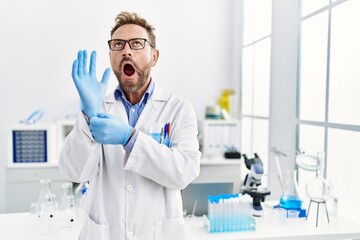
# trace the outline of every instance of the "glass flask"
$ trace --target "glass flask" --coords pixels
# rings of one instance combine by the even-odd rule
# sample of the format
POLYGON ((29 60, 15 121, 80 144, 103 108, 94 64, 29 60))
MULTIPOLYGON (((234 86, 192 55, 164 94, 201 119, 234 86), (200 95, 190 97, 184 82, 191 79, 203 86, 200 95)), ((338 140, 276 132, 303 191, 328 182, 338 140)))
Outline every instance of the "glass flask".
POLYGON ((43 198, 46 200, 41 203, 41 233, 45 235, 51 235, 55 234, 59 231, 58 216, 58 203, 55 199, 55 194, 48 194, 43 198))
POLYGON ((79 220, 78 212, 76 207, 75 200, 75 196, 73 195, 68 195, 66 198, 66 208, 60 212, 60 216, 61 226, 64 228, 70 228, 75 226, 78 224, 79 220))
POLYGON ((45 197, 46 195, 50 195, 51 193, 51 179, 41 179, 40 182, 41 186, 39 194, 38 201, 38 202, 41 207, 41 203, 45 201, 46 200, 45 197))
POLYGON ((41 218, 40 211, 40 206, 38 202, 32 202, 30 206, 30 210, 29 223, 33 232, 38 232, 40 229, 40 222, 41 218))
POLYGON ((65 183, 61 185, 62 192, 62 196, 60 202, 59 210, 62 211, 66 210, 68 207, 68 196, 74 195, 73 194, 73 188, 72 183, 68 182, 65 183))
POLYGON ((280 199, 280 206, 286 209, 294 209, 301 208, 302 202, 303 201, 299 198, 298 193, 296 189, 294 177, 294 171, 290 170, 287 170, 286 175, 286 177, 284 183, 284 188, 283 193, 280 199))
POLYGON ((306 191, 307 195, 312 201, 319 202, 323 202, 330 198, 332 190, 331 187, 330 183, 324 178, 324 169, 325 165, 324 160, 324 153, 322 152, 318 152, 317 156, 320 162, 320 168, 317 173, 317 176, 309 181, 306 186, 306 191))

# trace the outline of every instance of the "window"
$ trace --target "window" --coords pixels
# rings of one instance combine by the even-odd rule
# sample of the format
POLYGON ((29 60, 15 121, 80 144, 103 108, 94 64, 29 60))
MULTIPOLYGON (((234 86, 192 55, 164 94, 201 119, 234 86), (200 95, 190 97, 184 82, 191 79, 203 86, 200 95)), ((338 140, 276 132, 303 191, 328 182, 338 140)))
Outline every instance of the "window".
POLYGON ((249 157, 253 157, 254 152, 258 154, 262 160, 265 167, 265 174, 267 174, 268 138, 269 140, 270 79, 271 25, 271 17, 272 1, 266 0, 243 0, 243 34, 242 59, 241 92, 241 108, 240 112, 241 124, 241 152, 245 154, 249 157))
POLYGON ((360 207, 356 202, 360 197, 360 187, 352 188, 351 192, 345 187, 360 183, 360 176, 357 171, 360 167, 360 154, 358 150, 360 143, 360 68, 360 33, 357 24, 360 20, 359 12, 360 8, 360 1, 354 0, 340 0, 336 1, 322 0, 315 1, 309 0, 301 0, 301 6, 299 58, 298 95, 298 147, 308 152, 314 152, 321 151, 325 152, 325 177, 332 183, 334 195, 339 199, 338 211, 342 214, 360 222, 360 216, 355 213, 360 213, 360 207))

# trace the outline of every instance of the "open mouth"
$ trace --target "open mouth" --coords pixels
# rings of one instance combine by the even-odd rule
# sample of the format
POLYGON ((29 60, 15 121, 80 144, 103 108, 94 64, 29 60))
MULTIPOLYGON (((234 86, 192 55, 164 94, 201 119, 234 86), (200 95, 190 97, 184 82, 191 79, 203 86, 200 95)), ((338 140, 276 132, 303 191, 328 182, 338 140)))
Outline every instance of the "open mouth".
POLYGON ((123 71, 126 76, 132 76, 135 72, 135 68, 130 64, 125 64, 123 67, 123 71))

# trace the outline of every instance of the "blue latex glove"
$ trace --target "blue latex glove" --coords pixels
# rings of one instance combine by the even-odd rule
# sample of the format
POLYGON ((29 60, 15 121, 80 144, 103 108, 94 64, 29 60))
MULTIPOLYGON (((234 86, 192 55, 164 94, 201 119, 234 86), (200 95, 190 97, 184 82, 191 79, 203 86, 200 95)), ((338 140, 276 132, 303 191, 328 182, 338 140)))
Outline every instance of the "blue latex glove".
POLYGON ((134 129, 126 123, 117 118, 116 116, 104 113, 101 113, 91 118, 89 127, 92 134, 96 142, 103 144, 120 144, 125 145, 128 141, 134 129))
POLYGON ((87 69, 87 50, 79 51, 78 53, 77 59, 73 62, 72 71, 72 77, 80 97, 82 106, 82 111, 90 117, 95 116, 100 113, 104 98, 105 98, 107 88, 111 71, 108 67, 104 72, 101 82, 98 81, 96 77, 96 53, 94 50, 91 55, 90 61, 89 72, 87 69))

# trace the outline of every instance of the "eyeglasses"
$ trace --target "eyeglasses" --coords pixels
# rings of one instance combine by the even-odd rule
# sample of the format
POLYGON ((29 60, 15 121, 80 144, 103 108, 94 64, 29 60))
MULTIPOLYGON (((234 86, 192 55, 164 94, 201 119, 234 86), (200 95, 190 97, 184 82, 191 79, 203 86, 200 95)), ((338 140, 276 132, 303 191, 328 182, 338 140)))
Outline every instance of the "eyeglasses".
POLYGON ((151 47, 155 48, 147 39, 143 38, 135 38, 127 40, 119 39, 112 39, 108 41, 109 48, 114 51, 119 51, 123 50, 127 42, 129 45, 129 47, 133 50, 139 50, 144 49, 146 43, 148 43, 151 47))

